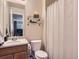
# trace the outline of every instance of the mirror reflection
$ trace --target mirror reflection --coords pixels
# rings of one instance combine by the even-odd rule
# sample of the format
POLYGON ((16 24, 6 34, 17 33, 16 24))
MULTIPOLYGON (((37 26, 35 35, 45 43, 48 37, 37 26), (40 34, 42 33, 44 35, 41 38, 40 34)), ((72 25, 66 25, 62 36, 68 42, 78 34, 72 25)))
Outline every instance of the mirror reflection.
POLYGON ((12 7, 10 9, 10 25, 9 30, 11 31, 9 31, 11 36, 23 36, 24 32, 24 9, 12 7))
POLYGON ((12 32, 10 32, 12 36, 23 36, 23 21, 24 19, 22 14, 16 13, 12 13, 11 16, 12 18, 10 20, 11 22, 10 27, 10 31, 12 32))

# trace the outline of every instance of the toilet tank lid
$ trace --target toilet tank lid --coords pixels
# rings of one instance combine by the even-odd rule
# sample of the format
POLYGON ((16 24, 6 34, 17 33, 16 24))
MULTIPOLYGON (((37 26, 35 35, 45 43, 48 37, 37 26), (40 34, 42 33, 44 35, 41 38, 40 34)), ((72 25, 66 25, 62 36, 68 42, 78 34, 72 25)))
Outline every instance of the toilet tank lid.
POLYGON ((41 42, 41 40, 33 40, 30 42, 41 42))
POLYGON ((35 52, 35 55, 40 58, 47 58, 48 56, 46 52, 41 50, 39 50, 35 52))

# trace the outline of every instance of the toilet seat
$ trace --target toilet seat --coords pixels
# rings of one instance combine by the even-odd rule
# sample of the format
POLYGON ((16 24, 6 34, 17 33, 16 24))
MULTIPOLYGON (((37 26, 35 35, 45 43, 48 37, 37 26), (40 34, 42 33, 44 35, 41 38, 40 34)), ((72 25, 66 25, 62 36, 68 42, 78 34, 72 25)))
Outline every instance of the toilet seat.
POLYGON ((37 57, 42 59, 43 58, 47 58, 48 56, 46 52, 41 50, 39 50, 35 52, 35 56, 37 56, 37 57))

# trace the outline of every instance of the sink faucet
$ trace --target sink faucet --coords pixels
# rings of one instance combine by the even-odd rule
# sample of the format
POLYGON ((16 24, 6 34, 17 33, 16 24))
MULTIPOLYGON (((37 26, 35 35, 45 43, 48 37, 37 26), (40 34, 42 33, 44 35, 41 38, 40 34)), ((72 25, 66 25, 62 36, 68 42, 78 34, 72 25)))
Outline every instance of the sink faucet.
POLYGON ((16 38, 12 38, 13 41, 16 41, 18 39, 16 38))

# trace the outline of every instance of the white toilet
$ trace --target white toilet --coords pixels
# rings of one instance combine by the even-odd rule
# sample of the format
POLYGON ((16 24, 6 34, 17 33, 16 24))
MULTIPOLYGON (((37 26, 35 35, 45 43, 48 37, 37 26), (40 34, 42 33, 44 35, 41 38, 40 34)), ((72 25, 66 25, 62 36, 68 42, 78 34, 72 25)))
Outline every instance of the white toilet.
POLYGON ((48 56, 46 52, 41 50, 40 51, 41 45, 41 40, 32 40, 31 43, 32 49, 35 53, 35 58, 38 59, 47 59, 48 56))

